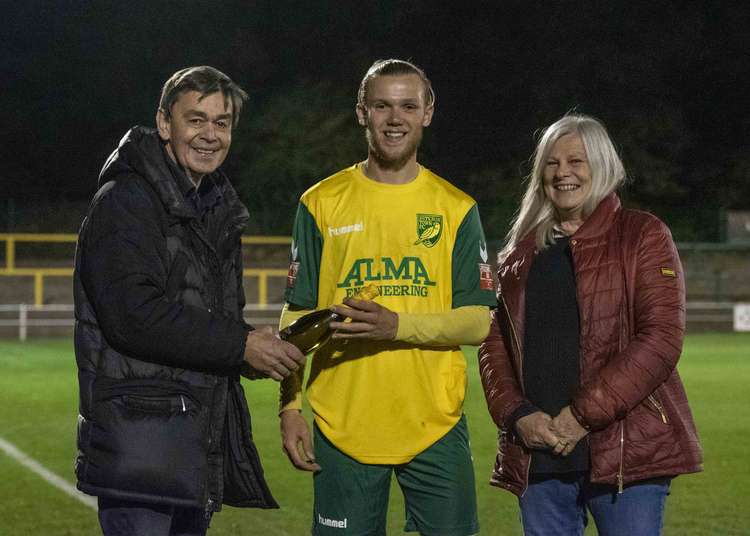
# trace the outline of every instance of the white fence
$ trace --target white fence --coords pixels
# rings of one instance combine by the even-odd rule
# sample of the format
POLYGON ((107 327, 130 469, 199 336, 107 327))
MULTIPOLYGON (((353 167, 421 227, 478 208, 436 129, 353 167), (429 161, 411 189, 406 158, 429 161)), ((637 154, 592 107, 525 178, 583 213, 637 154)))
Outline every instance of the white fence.
MULTIPOLYGON (((73 305, 45 305, 12 304, 8 305, 0 305, 0 328, 6 337, 16 332, 19 340, 25 341, 36 328, 70 328, 74 327, 73 305)), ((687 318, 689 330, 693 328, 702 331, 750 331, 750 304, 727 302, 692 301, 687 303, 687 318)), ((276 326, 283 304, 247 304, 244 311, 245 320, 256 326, 268 325, 276 326)))
MULTIPOLYGON (((73 314, 74 306, 61 304, 51 305, 8 304, 0 306, 0 328, 17 328, 18 339, 24 342, 28 338, 30 328, 54 328, 73 327, 75 322, 73 314)), ((246 304, 244 311, 245 320, 254 325, 277 325, 279 317, 283 304, 246 304)))
POLYGON ((73 316, 62 318, 36 317, 36 313, 73 313, 73 305, 42 305, 42 306, 23 304, 12 304, 10 305, 0 305, 0 313, 5 313, 0 320, 0 327, 17 327, 19 340, 24 341, 27 339, 29 327, 71 327, 75 324, 73 316), (13 313, 17 313, 17 317, 6 318, 7 313, 13 313))

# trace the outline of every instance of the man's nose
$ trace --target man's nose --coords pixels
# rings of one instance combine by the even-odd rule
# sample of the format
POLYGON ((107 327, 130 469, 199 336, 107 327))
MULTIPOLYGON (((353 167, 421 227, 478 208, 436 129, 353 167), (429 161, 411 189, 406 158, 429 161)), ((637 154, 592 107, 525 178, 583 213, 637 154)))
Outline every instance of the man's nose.
POLYGON ((401 124, 403 121, 400 110, 395 107, 391 108, 391 109, 387 119, 389 124, 401 124))
POLYGON ((216 127, 213 122, 209 121, 205 121, 204 127, 201 131, 201 135, 204 139, 209 140, 213 140, 217 139, 217 131, 216 127))

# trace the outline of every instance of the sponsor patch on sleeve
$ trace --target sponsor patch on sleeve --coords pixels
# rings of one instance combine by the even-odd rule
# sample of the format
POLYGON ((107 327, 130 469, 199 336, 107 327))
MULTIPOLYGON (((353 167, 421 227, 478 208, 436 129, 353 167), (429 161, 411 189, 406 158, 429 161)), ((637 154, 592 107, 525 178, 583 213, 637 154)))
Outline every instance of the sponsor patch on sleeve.
POLYGON ((286 285, 288 289, 294 288, 297 275, 300 264, 299 262, 291 262, 287 276, 287 285, 286 285))
POLYGON ((666 277, 670 277, 675 278, 677 277, 676 271, 670 268, 661 267, 660 270, 661 274, 666 277))
POLYGON ((492 277, 491 268, 489 264, 479 263, 480 285, 481 290, 493 290, 494 284, 492 277))

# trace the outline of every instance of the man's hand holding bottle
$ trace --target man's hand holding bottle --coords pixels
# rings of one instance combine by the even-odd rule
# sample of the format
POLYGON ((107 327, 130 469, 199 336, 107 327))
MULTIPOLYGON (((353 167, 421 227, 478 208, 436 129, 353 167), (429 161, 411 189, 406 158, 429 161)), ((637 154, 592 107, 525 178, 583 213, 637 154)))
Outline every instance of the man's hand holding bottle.
POLYGON ((245 361, 252 371, 256 371, 259 375, 269 377, 279 382, 305 364, 305 355, 295 346, 279 338, 269 326, 249 332, 247 336, 244 357, 245 361))

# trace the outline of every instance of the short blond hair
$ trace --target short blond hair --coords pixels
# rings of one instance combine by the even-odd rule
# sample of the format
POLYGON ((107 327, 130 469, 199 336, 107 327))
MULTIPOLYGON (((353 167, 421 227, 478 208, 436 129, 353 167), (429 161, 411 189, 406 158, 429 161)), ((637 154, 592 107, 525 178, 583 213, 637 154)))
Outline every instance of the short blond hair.
POLYGON ((364 108, 367 102, 367 96, 370 80, 378 76, 394 76, 414 74, 418 76, 422 82, 424 87, 424 91, 425 105, 434 107, 436 96, 431 83, 422 69, 409 61, 397 59, 376 60, 365 74, 360 84, 357 97, 357 106, 364 108))

